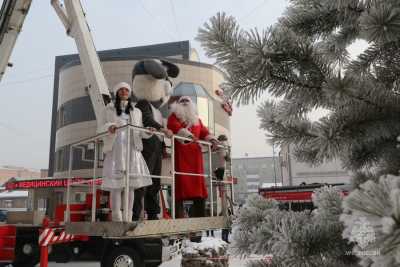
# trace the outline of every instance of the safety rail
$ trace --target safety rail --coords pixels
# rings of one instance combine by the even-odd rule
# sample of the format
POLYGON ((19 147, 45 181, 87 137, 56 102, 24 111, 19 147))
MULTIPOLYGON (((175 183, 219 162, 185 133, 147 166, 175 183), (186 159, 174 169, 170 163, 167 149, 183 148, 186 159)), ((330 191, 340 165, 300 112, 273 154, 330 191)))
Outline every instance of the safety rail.
MULTIPOLYGON (((214 206, 213 183, 223 184, 227 184, 231 186, 232 200, 233 198, 233 179, 230 181, 223 181, 215 180, 215 176, 213 176, 212 161, 212 148, 213 144, 210 142, 199 140, 194 141, 193 139, 184 137, 177 135, 173 135, 171 138, 171 176, 155 175, 149 175, 137 174, 142 176, 161 179, 171 179, 171 198, 172 206, 171 204, 172 219, 176 219, 175 186, 175 175, 203 176, 210 179, 210 209, 211 217, 214 217, 214 206), (209 174, 203 174, 179 172, 175 171, 175 139, 198 143, 208 147, 209 174)), ((69 161, 67 183, 66 209, 65 222, 70 222, 71 211, 70 208, 71 186, 78 184, 90 184, 92 188, 91 222, 95 222, 96 218, 96 194, 98 182, 100 179, 96 173, 99 160, 98 155, 99 150, 98 146, 102 138, 110 134, 106 131, 98 134, 92 137, 86 138, 71 144, 69 154, 69 161), (81 181, 78 183, 71 182, 69 181, 75 177, 72 177, 73 155, 74 147, 90 143, 94 143, 94 161, 92 179, 85 181, 81 181)), ((140 131, 168 138, 164 133, 133 125, 128 124, 117 128, 115 134, 122 131, 127 131, 127 141, 129 145, 131 142, 131 131, 140 131)), ((124 212, 123 221, 129 221, 128 214, 128 208, 129 198, 128 194, 124 194, 124 212)), ((125 192, 129 192, 129 180, 131 175, 136 175, 137 173, 129 173, 129 167, 127 167, 124 175, 125 177, 125 192)), ((130 154, 131 150, 127 148, 126 158, 126 162, 130 163, 130 154)), ((220 148, 227 149, 230 155, 230 146, 216 145, 220 148)))

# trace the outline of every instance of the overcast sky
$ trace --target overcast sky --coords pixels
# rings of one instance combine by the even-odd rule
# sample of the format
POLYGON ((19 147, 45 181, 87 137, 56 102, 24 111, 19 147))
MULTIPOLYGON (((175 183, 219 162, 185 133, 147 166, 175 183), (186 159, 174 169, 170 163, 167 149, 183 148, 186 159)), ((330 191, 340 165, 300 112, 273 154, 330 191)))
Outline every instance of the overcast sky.
MULTIPOLYGON (((8 69, 0 85, 1 102, 0 107, 0 165, 13 165, 34 168, 47 168, 51 119, 51 113, 54 65, 55 56, 77 52, 74 41, 66 36, 63 28, 50 5, 50 0, 33 0, 31 8, 19 37, 11 59, 14 67, 8 69)), ((213 63, 212 59, 206 58, 198 42, 194 41, 198 28, 220 10, 236 17, 243 28, 265 28, 273 24, 282 13, 287 5, 287 0, 207 0, 199 1, 177 0, 150 0, 98 1, 82 1, 84 6, 97 50, 102 50, 153 44, 174 41, 189 40, 191 44, 199 53, 201 62, 213 63)), ((256 105, 235 108, 231 122, 232 128, 233 157, 243 157, 247 152, 249 156, 272 156, 271 147, 266 144, 264 132, 258 129, 259 121, 256 116, 256 105)))

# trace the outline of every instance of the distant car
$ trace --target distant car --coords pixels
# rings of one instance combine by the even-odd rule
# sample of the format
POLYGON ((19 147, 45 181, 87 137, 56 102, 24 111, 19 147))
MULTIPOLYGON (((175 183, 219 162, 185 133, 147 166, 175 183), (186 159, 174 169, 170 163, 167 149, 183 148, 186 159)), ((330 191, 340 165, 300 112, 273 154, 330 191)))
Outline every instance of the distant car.
POLYGON ((0 210, 0 222, 5 222, 7 219, 7 210, 0 210))

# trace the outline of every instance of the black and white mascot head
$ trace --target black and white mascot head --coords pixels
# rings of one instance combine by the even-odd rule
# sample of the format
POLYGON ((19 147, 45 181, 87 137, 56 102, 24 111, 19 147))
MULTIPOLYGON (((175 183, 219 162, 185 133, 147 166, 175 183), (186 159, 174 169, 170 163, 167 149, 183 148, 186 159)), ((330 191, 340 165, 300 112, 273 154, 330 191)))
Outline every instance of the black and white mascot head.
MULTIPOLYGON (((160 107, 167 103, 172 91, 172 83, 170 78, 175 78, 179 75, 179 70, 178 66, 165 60, 151 59, 146 59, 136 63, 132 72, 132 91, 137 100, 136 107, 142 111, 143 127, 151 127, 167 134, 169 130, 166 129, 162 115, 160 111, 160 107)), ((163 138, 154 134, 150 139, 143 139, 143 149, 142 154, 146 162, 148 168, 151 175, 161 176, 161 167, 163 151, 163 138)), ((149 220, 158 219, 158 215, 160 211, 158 196, 160 188, 160 178, 151 179, 153 183, 145 192, 145 209, 149 220)), ((133 210, 133 220, 137 220, 140 215, 140 208, 134 208, 140 205, 134 205, 133 210)), ((135 193, 135 200, 141 198, 142 191, 135 193)))
POLYGON ((151 102, 157 106, 165 104, 168 100, 169 97, 172 92, 172 83, 170 78, 175 78, 179 75, 179 70, 178 66, 170 62, 164 60, 152 59, 148 59, 137 62, 135 65, 132 74, 132 78, 133 92, 138 100, 145 100, 151 102))

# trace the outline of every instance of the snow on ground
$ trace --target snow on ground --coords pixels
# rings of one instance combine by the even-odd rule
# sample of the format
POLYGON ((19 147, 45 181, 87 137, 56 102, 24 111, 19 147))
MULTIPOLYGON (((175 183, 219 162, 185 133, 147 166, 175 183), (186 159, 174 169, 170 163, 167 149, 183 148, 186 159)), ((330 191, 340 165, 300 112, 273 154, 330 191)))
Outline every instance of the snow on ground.
POLYGON ((228 244, 224 241, 219 238, 207 237, 203 237, 201 243, 197 243, 188 241, 184 242, 183 252, 189 254, 195 254, 199 253, 197 251, 207 250, 208 249, 212 249, 218 252, 221 248, 222 249, 226 248, 228 244))
MULTIPOLYGON (((245 267, 248 260, 242 259, 236 258, 238 257, 232 257, 231 255, 229 262, 229 267, 245 267)), ((181 256, 179 256, 174 259, 170 261, 164 263, 159 267, 180 267, 181 260, 181 256)))
MULTIPOLYGON (((221 231, 214 231, 215 235, 215 237, 204 237, 203 235, 202 242, 200 243, 195 243, 188 241, 187 241, 183 244, 187 247, 183 249, 187 251, 208 248, 214 248, 217 250, 222 247, 226 245, 226 244, 221 238, 221 231)), ((230 256, 229 259, 229 266, 232 267, 243 267, 247 265, 248 259, 240 259, 239 257, 235 257, 235 256, 228 252, 230 256)), ((179 267, 181 262, 181 256, 177 256, 177 257, 167 262, 165 262, 159 267, 179 267)))

